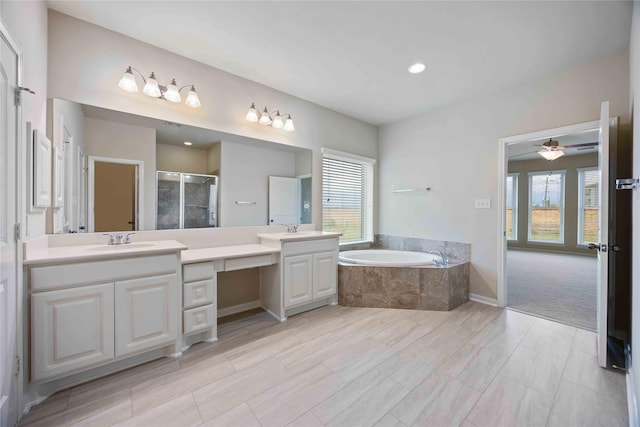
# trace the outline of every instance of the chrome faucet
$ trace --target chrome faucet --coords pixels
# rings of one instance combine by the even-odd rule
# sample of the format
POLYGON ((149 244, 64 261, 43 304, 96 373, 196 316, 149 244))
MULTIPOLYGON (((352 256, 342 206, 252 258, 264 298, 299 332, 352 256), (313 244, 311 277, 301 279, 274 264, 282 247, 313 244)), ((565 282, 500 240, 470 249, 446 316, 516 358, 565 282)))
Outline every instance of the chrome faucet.
POLYGON ((295 225, 287 225, 287 233, 297 233, 298 229, 298 225, 297 224, 295 225))
POLYGON ((133 232, 131 233, 125 233, 127 234, 119 233, 103 233, 103 235, 109 236, 108 246, 109 245, 118 245, 131 243, 130 236, 135 234, 137 234, 133 232))
POLYGON ((444 253, 438 250, 433 250, 429 251, 429 254, 434 254, 440 256, 442 262, 438 262, 438 260, 435 260, 434 262, 436 266, 444 266, 449 265, 450 261, 448 257, 444 255, 444 253))

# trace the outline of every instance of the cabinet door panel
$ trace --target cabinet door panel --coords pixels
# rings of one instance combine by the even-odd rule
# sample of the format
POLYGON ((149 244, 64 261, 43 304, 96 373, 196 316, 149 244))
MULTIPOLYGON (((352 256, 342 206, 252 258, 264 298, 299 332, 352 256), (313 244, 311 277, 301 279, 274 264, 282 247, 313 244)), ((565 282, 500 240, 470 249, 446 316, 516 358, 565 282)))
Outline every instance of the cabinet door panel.
POLYGON ((285 308, 303 303, 312 300, 313 296, 313 280, 312 267, 313 259, 312 255, 303 255, 299 256, 284 257, 284 304, 285 308))
POLYGON ((314 254, 313 257, 313 298, 320 298, 336 294, 337 284, 337 252, 324 252, 326 253, 314 254))
POLYGON ((177 336, 177 305, 178 298, 177 275, 167 275, 115 282, 115 305, 116 309, 115 318, 115 347, 116 357, 171 343, 177 336))
POLYGON ((93 365, 114 358, 114 292, 113 283, 79 287, 78 288, 33 294, 31 298, 32 334, 32 380, 39 380, 93 365))

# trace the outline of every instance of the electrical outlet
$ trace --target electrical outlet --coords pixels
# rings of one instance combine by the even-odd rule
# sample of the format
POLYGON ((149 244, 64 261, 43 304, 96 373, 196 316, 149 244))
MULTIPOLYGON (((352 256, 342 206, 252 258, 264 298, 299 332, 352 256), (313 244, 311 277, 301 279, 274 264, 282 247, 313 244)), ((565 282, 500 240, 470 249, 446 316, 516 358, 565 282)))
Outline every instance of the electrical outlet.
POLYGON ((478 209, 490 209, 491 207, 491 199, 487 199, 489 198, 485 199, 476 199, 475 202, 475 208, 478 209))

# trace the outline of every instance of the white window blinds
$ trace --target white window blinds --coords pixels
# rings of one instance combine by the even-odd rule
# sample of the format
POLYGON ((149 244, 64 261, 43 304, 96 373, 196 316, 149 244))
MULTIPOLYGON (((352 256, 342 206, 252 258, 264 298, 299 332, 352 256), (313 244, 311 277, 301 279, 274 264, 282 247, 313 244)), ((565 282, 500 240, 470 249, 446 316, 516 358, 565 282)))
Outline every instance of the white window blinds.
POLYGON ((373 240, 373 160, 353 156, 343 153, 337 154, 332 150, 325 150, 323 152, 323 213, 323 230, 343 233, 340 239, 341 243, 373 240))

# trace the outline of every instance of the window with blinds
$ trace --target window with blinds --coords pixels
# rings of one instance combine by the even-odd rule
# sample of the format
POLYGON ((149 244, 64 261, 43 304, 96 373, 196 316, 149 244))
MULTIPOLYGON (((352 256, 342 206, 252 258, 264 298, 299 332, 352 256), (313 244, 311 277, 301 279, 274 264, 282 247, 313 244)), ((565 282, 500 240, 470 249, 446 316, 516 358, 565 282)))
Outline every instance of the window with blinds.
POLYGON ((326 149, 323 149, 323 170, 322 227, 323 231, 341 232, 340 243, 368 241, 373 241, 373 168, 374 160, 326 149))
POLYGON ((600 173, 597 168, 586 168, 578 170, 579 185, 578 206, 578 244, 585 245, 589 243, 593 243, 598 242, 599 212, 599 203, 600 173))

